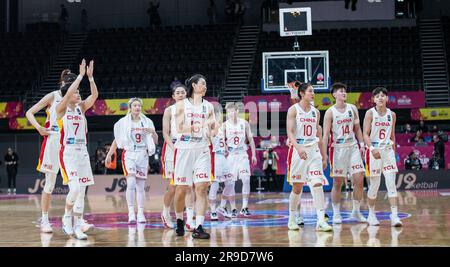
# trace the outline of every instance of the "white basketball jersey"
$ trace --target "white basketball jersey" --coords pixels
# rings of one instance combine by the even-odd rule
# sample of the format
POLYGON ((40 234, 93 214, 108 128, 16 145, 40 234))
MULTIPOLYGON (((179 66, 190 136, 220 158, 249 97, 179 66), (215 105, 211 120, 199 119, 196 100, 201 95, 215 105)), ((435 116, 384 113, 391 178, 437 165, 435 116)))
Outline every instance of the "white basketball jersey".
POLYGON ((142 121, 132 121, 131 124, 131 138, 133 143, 134 151, 139 151, 143 150, 143 151, 147 150, 146 137, 145 128, 142 121))
POLYGON ((213 152, 218 153, 224 153, 225 151, 225 135, 223 129, 223 127, 220 127, 216 136, 212 137, 212 140, 213 152))
POLYGON ((373 117, 371 125, 371 130, 370 137, 371 143, 373 147, 386 147, 392 145, 391 137, 393 122, 393 118, 391 110, 388 107, 384 116, 380 116, 375 107, 371 108, 373 117))
POLYGON ((81 110, 81 108, 77 105, 73 111, 68 107, 65 114, 59 122, 59 127, 61 130, 61 145, 66 146, 70 145, 85 146, 87 143, 86 132, 87 134, 87 122, 85 117, 81 110))
POLYGON ((208 118, 209 112, 213 110, 212 104, 203 99, 201 105, 195 106, 187 99, 184 99, 184 104, 185 108, 184 113, 184 120, 185 126, 193 126, 193 131, 189 133, 178 134, 177 142, 175 143, 175 147, 181 149, 196 149, 210 146, 209 145, 209 139, 207 135, 207 129, 203 126, 208 118))
POLYGON ((333 120, 331 131, 331 138, 330 142, 333 147, 347 146, 356 144, 356 140, 354 131, 354 127, 355 115, 353 112, 352 105, 346 103, 346 107, 344 113, 339 112, 335 106, 335 105, 331 107, 332 114, 333 120))
POLYGON ((177 139, 177 135, 176 118, 176 104, 173 104, 173 105, 169 107, 171 113, 170 126, 170 136, 172 140, 173 143, 175 143, 177 139))
POLYGON ((238 118, 236 124, 234 124, 231 120, 227 120, 225 123, 225 127, 226 143, 229 151, 232 152, 239 152, 246 151, 248 148, 245 142, 246 141, 245 120, 238 118))
POLYGON ((299 103, 294 105, 297 111, 296 118, 296 139, 298 144, 306 146, 310 146, 318 142, 317 132, 317 128, 319 123, 318 118, 319 111, 315 107, 311 106, 309 111, 305 112, 301 107, 299 103))
POLYGON ((51 104, 47 109, 46 111, 47 115, 45 126, 46 128, 51 130, 52 132, 59 133, 59 128, 57 122, 56 106, 61 102, 62 98, 61 94, 59 90, 57 90, 52 92, 53 96, 53 100, 51 104))

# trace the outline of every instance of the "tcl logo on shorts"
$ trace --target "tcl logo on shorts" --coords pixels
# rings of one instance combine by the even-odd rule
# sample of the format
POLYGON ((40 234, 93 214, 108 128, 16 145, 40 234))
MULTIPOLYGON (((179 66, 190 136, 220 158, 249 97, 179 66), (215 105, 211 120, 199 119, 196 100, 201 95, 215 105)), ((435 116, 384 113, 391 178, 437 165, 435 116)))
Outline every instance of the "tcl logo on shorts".
POLYGON ((67 115, 67 120, 74 120, 79 121, 83 120, 83 117, 82 116, 74 115, 67 115))
POLYGON ((82 177, 84 178, 79 178, 79 182, 81 183, 85 183, 93 181, 87 177, 82 177))
POLYGON ((395 170, 396 169, 395 166, 391 165, 387 166, 386 166, 383 168, 385 171, 390 170, 395 170))
POLYGON ((196 173, 196 178, 201 179, 209 178, 208 174, 206 173, 198 173, 197 175, 196 173))
POLYGON ((309 171, 309 174, 312 175, 322 175, 322 172, 319 170, 315 170, 317 171, 309 171))
POLYGON ((185 177, 178 177, 176 178, 177 182, 184 182, 182 183, 186 182, 187 178, 185 177))
POLYGON ((363 166, 361 165, 355 165, 353 166, 352 167, 353 170, 363 169, 363 166))
POLYGON ((375 122, 375 126, 391 126, 390 122, 375 122))
POLYGON ((347 123, 351 123, 352 121, 352 119, 350 118, 345 118, 347 119, 337 120, 337 124, 347 123))
POLYGON ((233 176, 233 175, 229 173, 222 176, 227 179, 234 177, 233 176))
POLYGON ((140 171, 138 171, 136 172, 137 176, 144 177, 146 176, 144 172, 140 171))

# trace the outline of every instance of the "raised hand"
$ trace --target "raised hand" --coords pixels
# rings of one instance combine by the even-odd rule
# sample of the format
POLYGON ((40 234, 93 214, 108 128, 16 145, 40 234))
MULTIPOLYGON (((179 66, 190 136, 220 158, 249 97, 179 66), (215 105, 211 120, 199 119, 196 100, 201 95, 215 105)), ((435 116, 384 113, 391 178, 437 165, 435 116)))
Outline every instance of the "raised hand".
POLYGON ((87 73, 88 78, 92 78, 93 77, 94 67, 94 62, 92 59, 89 63, 89 66, 87 66, 87 70, 86 75, 87 73))
POLYGON ((79 66, 79 73, 82 77, 83 76, 86 74, 86 61, 84 58, 79 66))

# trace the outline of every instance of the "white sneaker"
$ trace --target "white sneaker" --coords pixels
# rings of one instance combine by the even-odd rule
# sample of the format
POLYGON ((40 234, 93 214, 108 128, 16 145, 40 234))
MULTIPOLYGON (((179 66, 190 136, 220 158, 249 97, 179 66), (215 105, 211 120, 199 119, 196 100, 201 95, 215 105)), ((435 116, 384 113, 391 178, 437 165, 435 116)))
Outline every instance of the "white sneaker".
POLYGON ((226 207, 224 208, 220 207, 215 210, 219 213, 220 213, 225 217, 231 217, 231 216, 228 211, 226 207))
POLYGON ((11 195, 11 189, 8 189, 8 195, 11 195))
POLYGON ((211 221, 218 221, 218 216, 217 212, 211 212, 210 217, 211 221))
POLYGON ((391 213, 390 217, 391 221, 391 226, 396 227, 402 227, 403 224, 402 223, 399 217, 397 216, 394 217, 394 215, 393 217, 391 213))
POLYGON ((146 223, 147 221, 145 216, 143 212, 138 212, 137 217, 137 222, 140 223, 146 223))
POLYGON ((304 220, 302 216, 297 216, 296 215, 295 220, 298 226, 304 226, 304 220))
POLYGON ((380 223, 377 218, 375 214, 376 213, 369 213, 367 220, 367 223, 371 226, 379 226, 380 224, 380 223))
POLYGON ((170 215, 168 216, 166 216, 162 211, 161 215, 161 219, 165 228, 168 228, 173 229, 175 227, 173 221, 172 223, 170 215))
POLYGON ((76 239, 81 240, 87 240, 87 236, 88 237, 81 229, 80 225, 77 225, 74 230, 74 234, 76 239))
POLYGON ((134 211, 130 211, 128 215, 128 223, 136 223, 136 215, 134 211))
POLYGON ((367 221, 367 220, 364 216, 360 211, 352 211, 351 215, 351 219, 353 219, 361 223, 366 223, 367 221))
POLYGON ((342 218, 340 214, 333 214, 333 221, 332 219, 333 224, 342 224, 342 218))
POLYGON ((300 228, 295 219, 295 218, 290 217, 288 223, 288 229, 291 230, 299 230, 300 228))
POLYGON ((321 222, 317 222, 316 229, 316 231, 327 232, 332 231, 333 229, 327 222, 323 221, 321 222))
POLYGON ((63 216, 62 221, 62 229, 65 234, 69 235, 73 235, 74 233, 73 231, 72 216, 63 216))
POLYGON ((82 218, 80 223, 80 227, 81 231, 85 233, 86 232, 90 230, 92 228, 94 228, 94 225, 89 223, 85 220, 82 218))
POLYGON ((14 187, 13 191, 13 195, 16 195, 16 189, 14 187))
POLYGON ((40 225, 40 229, 42 233, 52 233, 53 231, 50 223, 48 222, 50 221, 46 221, 42 220, 40 225))
POLYGON ((195 228, 195 221, 191 219, 187 219, 187 221, 185 225, 185 230, 191 232, 193 232, 195 228))

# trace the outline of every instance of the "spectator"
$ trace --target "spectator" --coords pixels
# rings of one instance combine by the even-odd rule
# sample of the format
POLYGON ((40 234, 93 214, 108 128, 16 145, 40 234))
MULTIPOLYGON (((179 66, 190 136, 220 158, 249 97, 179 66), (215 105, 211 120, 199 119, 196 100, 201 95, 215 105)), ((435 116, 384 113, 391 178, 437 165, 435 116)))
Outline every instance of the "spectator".
POLYGON ((438 126, 437 125, 433 125, 430 131, 430 133, 433 133, 434 134, 439 132, 438 126))
POLYGON ((269 191, 271 187, 271 185, 273 185, 273 189, 272 191, 276 192, 278 189, 276 175, 277 165, 277 161, 279 158, 277 154, 270 145, 265 152, 264 150, 263 159, 264 157, 263 168, 263 169, 266 175, 266 178, 268 182, 269 186, 269 191))
POLYGON ((149 5, 150 5, 147 11, 150 21, 150 26, 160 26, 161 24, 161 19, 158 10, 160 4, 159 1, 156 5, 151 1, 150 0, 149 5))
POLYGON ((62 3, 61 5, 61 11, 59 19, 60 26, 62 31, 65 32, 67 31, 68 17, 69 17, 68 12, 64 5, 62 3))
POLYGON ((271 136, 270 142, 269 144, 271 148, 275 148, 280 146, 279 138, 276 136, 271 136))
POLYGON ((87 32, 88 30, 88 23, 89 25, 87 11, 86 9, 83 9, 81 13, 81 28, 83 32, 87 32))
POLYGON ((418 159, 416 154, 415 152, 411 152, 408 156, 408 157, 405 162, 405 169, 410 170, 419 170, 423 167, 422 166, 419 159, 418 159))
POLYGON ((430 170, 435 170, 444 169, 445 167, 445 163, 443 158, 439 152, 440 151, 434 151, 433 156, 433 157, 430 161, 428 166, 430 170))
POLYGON ((408 122, 405 126, 405 132, 404 133, 406 134, 413 133, 413 131, 411 126, 408 122))
POLYGON ((423 142, 422 132, 421 130, 417 130, 416 133, 416 135, 415 136, 411 138, 410 142, 415 143, 419 142, 419 141, 421 138, 423 142))
POLYGON ((438 152, 441 157, 443 158, 445 164, 445 145, 440 135, 436 134, 434 134, 433 137, 434 149, 434 153, 438 152))
POLYGON ((419 125, 417 130, 419 130, 423 133, 428 132, 428 129, 423 120, 420 120, 419 125))
POLYGON ((7 153, 4 158, 5 162, 8 179, 8 195, 12 194, 10 193, 12 192, 15 196, 16 192, 16 178, 18 170, 18 163, 19 159, 17 155, 12 149, 13 148, 8 148, 7 153))
POLYGON ((95 162, 94 167, 95 168, 94 171, 95 174, 103 174, 105 171, 105 164, 106 154, 103 147, 98 147, 95 153, 95 157, 94 158, 95 162))
POLYGON ((418 140, 415 144, 416 147, 423 146, 428 146, 428 144, 422 136, 420 136, 418 140))
POLYGON ((170 85, 170 89, 172 89, 178 85, 182 83, 179 81, 177 76, 174 76, 174 77, 170 85))
POLYGON ((214 1, 215 0, 211 0, 208 2, 210 2, 208 7, 207 9, 207 13, 209 20, 209 24, 214 24, 216 23, 217 9, 216 5, 214 1))

